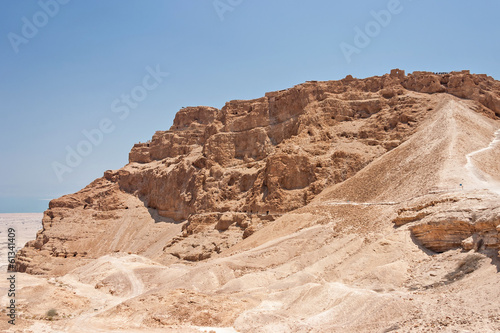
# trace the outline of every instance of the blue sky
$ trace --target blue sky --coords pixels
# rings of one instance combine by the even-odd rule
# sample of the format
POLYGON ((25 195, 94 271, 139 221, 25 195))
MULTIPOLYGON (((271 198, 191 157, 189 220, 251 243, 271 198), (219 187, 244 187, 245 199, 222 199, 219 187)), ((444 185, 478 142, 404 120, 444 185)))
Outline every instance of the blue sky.
POLYGON ((287 88, 308 80, 338 80, 349 74, 360 78, 384 74, 397 67, 410 72, 415 70, 444 71, 467 69, 499 79, 500 27, 498 21, 499 1, 416 0, 362 1, 292 0, 134 0, 42 0, 38 1, 4 0, 0 2, 0 155, 0 212, 41 212, 47 208, 48 200, 81 189, 108 169, 117 169, 128 163, 128 154, 134 143, 149 140, 156 130, 169 129, 177 110, 184 106, 205 105, 221 108, 228 100, 259 98, 267 92, 287 88), (68 148, 78 154, 78 149, 86 154, 73 162, 71 168, 67 162, 68 148), (346 57, 340 46, 350 45, 357 50, 346 57), (101 131, 90 144, 83 131, 95 134, 94 128, 101 131), (133 96, 132 105, 123 101, 125 95, 133 96), (156 81, 150 72, 164 72, 156 81), (107 132, 98 129, 103 121, 107 132), (359 29, 365 34, 364 38, 357 36, 359 29))

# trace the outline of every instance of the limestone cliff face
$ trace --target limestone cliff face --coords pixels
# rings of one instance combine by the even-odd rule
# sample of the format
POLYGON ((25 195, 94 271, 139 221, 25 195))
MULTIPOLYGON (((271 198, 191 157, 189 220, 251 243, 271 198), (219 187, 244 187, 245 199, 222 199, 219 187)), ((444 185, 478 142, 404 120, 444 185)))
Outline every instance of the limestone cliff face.
POLYGON ((484 74, 474 75, 469 73, 469 71, 463 71, 461 72, 453 72, 449 74, 438 75, 427 72, 415 72, 402 80, 402 85, 407 89, 415 91, 430 93, 447 93, 461 98, 473 100, 478 102, 485 107, 491 110, 498 116, 500 115, 500 102, 499 95, 500 83, 496 81, 484 74))
POLYGON ((51 201, 36 240, 29 243, 18 255, 18 270, 41 274, 54 273, 54 263, 63 271, 83 258, 93 258, 110 252, 131 251, 164 262, 179 260, 201 260, 232 246, 283 214, 306 205, 326 187, 347 180, 380 156, 397 147, 414 133, 416 128, 436 107, 436 99, 429 98, 430 94, 445 93, 471 100, 476 110, 492 118, 500 115, 500 83, 487 76, 460 72, 440 75, 424 72, 417 72, 406 76, 401 73, 363 79, 346 78, 340 81, 308 82, 286 90, 268 93, 262 98, 246 101, 238 100, 229 102, 220 110, 210 107, 188 107, 179 111, 170 130, 155 133, 150 142, 134 145, 129 156, 130 163, 119 170, 105 172, 104 177, 95 181, 80 192, 51 201))
POLYGON ((499 83, 484 76, 475 76, 464 72, 442 75, 419 72, 407 77, 386 76, 361 80, 345 80, 333 82, 310 82, 284 91, 269 93, 263 98, 250 101, 231 101, 220 110, 206 107, 185 108, 179 112, 170 131, 156 133, 149 144, 135 145, 130 154, 130 163, 143 163, 161 160, 166 167, 164 172, 137 171, 121 172, 118 181, 122 189, 130 193, 138 193, 150 206, 159 210, 160 214, 178 220, 187 219, 191 214, 212 211, 270 212, 282 213, 305 205, 326 186, 350 176, 377 156, 399 144, 423 116, 423 101, 409 95, 402 87, 413 91, 429 93, 448 92, 456 96, 475 100, 499 114, 498 96, 490 91, 500 91, 499 83), (338 149, 339 143, 361 142, 371 154, 358 154, 352 149, 338 149), (351 132, 335 130, 348 127, 343 122, 360 125, 351 132), (164 190, 176 193, 175 198, 162 196, 164 190))
POLYGON ((393 220, 396 226, 400 227, 408 224, 410 230, 414 238, 426 248, 436 252, 443 252, 453 249, 462 248, 466 250, 487 250, 500 251, 500 209, 497 198, 492 199, 484 196, 469 197, 461 193, 453 195, 442 195, 437 199, 425 201, 421 199, 416 203, 406 208, 399 210, 398 217, 393 220))

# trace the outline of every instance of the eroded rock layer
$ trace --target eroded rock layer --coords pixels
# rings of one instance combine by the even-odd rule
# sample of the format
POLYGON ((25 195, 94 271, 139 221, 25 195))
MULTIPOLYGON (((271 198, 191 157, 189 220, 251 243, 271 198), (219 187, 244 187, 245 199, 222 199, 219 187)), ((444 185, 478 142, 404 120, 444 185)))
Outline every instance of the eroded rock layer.
MULTIPOLYGON (((346 78, 340 81, 308 82, 283 91, 268 93, 262 98, 246 101, 238 100, 229 102, 220 110, 210 107, 188 107, 179 111, 170 130, 155 133, 150 142, 134 145, 129 156, 130 163, 118 170, 105 172, 104 176, 77 193, 51 201, 43 220, 43 230, 18 255, 17 270, 37 274, 61 274, 79 265, 83 259, 95 258, 113 252, 131 252, 166 263, 182 260, 195 261, 206 259, 236 245, 287 212, 306 206, 327 187, 344 182, 385 154, 397 148, 415 133, 418 126, 435 113, 443 97, 451 95, 468 100, 469 107, 484 116, 494 119, 500 115, 500 83, 485 75, 473 75, 465 71, 439 75, 426 72, 417 72, 407 75, 399 70, 390 74, 364 79, 346 78)), ((487 247, 493 240, 495 231, 459 218, 442 222, 415 225, 411 230, 428 248, 439 251, 454 247, 475 235, 488 233, 487 247), (446 240, 437 240, 430 235, 443 235, 442 230, 451 227, 460 231, 446 235, 446 240)), ((416 217, 401 215, 398 224, 427 218, 426 212, 419 212, 416 217)), ((375 191, 367 186, 363 191, 375 191)))

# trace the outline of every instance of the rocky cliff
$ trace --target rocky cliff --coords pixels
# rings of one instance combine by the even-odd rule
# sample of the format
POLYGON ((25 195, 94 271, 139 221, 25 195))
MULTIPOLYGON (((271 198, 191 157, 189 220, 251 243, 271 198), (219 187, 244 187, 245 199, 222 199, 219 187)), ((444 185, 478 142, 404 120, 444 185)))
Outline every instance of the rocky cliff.
MULTIPOLYGON (((17 270, 37 274, 62 274, 90 259, 114 252, 131 252, 165 263, 184 260, 199 261, 224 252, 283 215, 307 205, 326 188, 344 182, 344 199, 367 201, 375 199, 374 193, 384 187, 383 182, 371 188, 367 179, 364 187, 348 187, 349 179, 407 141, 436 111, 447 95, 465 100, 473 111, 492 121, 500 116, 500 83, 485 75, 475 75, 465 71, 439 75, 427 72, 415 72, 408 75, 395 69, 391 74, 363 79, 348 77, 339 81, 307 82, 285 90, 269 93, 260 99, 230 101, 220 110, 210 107, 188 107, 179 111, 170 130, 155 133, 150 142, 134 145, 129 156, 129 164, 118 170, 111 170, 79 192, 51 201, 43 219, 43 230, 18 253, 17 270)), ((476 227, 456 226, 467 231, 446 246, 427 236, 430 229, 441 235, 439 228, 448 228, 448 223, 415 225, 411 230, 430 250, 441 251, 459 246, 465 238, 478 234, 476 227)), ((398 221, 415 220, 429 213, 416 210, 416 217, 404 211, 398 221)), ((394 191, 407 192, 407 200, 422 194, 422 190, 408 191, 396 187, 394 191)), ((489 247, 497 246, 493 240, 488 239, 489 247)))
MULTIPOLYGON (((250 101, 230 101, 220 110, 208 107, 190 107, 179 111, 170 130, 156 133, 150 142, 133 146, 128 164, 119 170, 109 171, 80 191, 51 201, 43 219, 43 229, 17 255, 17 270, 31 274, 19 274, 17 289, 20 318, 17 331, 98 332, 193 332, 206 331, 249 332, 444 332, 500 331, 499 301, 500 297, 500 175, 500 83, 484 75, 473 75, 465 71, 439 75, 420 71, 408 75, 396 69, 389 74, 360 80, 349 77, 339 81, 309 82, 250 101), (47 310, 56 308, 58 315, 48 317, 47 310)), ((0 329, 9 327, 6 320, 0 322, 0 329)))

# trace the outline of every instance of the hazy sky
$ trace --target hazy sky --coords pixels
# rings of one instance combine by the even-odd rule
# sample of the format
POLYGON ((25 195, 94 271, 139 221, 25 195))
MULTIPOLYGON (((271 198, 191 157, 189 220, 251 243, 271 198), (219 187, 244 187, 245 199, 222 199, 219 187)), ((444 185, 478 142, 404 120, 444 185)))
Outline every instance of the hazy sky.
POLYGON ((349 74, 359 78, 384 74, 397 67, 410 72, 415 70, 444 71, 467 69, 499 79, 500 27, 498 20, 500 4, 497 0, 471 1, 458 0, 344 1, 318 0, 301 1, 295 0, 70 0, 0 0, 0 157, 0 212, 41 212, 47 208, 48 200, 81 189, 108 169, 117 169, 128 163, 128 154, 134 143, 150 139, 156 130, 169 129, 177 110, 184 106, 205 105, 221 108, 228 100, 259 98, 267 92, 287 88, 308 80, 338 80, 349 74))

